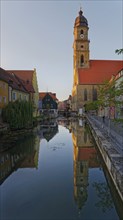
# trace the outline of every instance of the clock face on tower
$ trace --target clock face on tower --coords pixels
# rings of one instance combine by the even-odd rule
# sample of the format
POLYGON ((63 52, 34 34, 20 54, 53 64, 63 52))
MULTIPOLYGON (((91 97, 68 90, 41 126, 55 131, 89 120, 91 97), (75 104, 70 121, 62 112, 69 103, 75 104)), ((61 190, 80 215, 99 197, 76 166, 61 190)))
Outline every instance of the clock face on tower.
POLYGON ((80 34, 80 38, 84 38, 84 34, 80 34))

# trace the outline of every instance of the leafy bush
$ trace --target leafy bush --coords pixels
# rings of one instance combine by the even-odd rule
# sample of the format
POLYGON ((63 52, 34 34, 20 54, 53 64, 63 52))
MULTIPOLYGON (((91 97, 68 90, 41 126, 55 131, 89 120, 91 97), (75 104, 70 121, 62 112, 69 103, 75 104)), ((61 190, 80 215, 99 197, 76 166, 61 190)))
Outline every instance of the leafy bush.
POLYGON ((10 125, 10 129, 17 129, 28 128, 32 126, 33 122, 33 106, 31 102, 23 101, 18 101, 18 100, 14 102, 11 102, 3 109, 2 114, 3 121, 8 123, 10 125))

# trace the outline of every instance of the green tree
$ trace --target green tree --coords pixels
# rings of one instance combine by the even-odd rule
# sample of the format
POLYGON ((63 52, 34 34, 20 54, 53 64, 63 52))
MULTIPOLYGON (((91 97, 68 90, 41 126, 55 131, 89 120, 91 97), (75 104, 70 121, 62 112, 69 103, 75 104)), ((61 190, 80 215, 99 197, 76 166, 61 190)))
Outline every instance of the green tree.
POLYGON ((92 101, 94 102, 90 102, 85 105, 85 111, 98 110, 98 101, 92 101))
POLYGON ((99 86, 98 95, 98 104, 104 107, 107 106, 114 106, 116 103, 116 94, 115 81, 113 77, 110 81, 105 81, 103 85, 99 86))
POLYGON ((14 102, 11 102, 3 109, 2 114, 3 121, 7 122, 10 126, 11 129, 19 129, 32 127, 33 121, 33 106, 31 102, 23 101, 18 101, 18 100, 14 102))
POLYGON ((112 200, 110 192, 108 186, 107 187, 106 183, 102 182, 95 182, 94 181, 93 186, 95 189, 98 199, 99 199, 95 205, 98 209, 99 208, 104 212, 105 212, 113 208, 113 200, 112 200))
POLYGON ((115 52, 116 53, 119 55, 119 54, 123 53, 123 48, 119 49, 116 49, 115 52))

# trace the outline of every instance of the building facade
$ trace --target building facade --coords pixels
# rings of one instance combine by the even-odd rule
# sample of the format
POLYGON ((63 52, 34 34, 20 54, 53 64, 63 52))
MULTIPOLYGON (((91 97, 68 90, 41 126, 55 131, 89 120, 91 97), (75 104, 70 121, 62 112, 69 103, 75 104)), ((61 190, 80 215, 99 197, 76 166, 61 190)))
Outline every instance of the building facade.
POLYGON ((2 110, 7 103, 8 105, 8 83, 2 79, 1 78, 0 76, 0 116, 2 112, 2 110))
POLYGON ((75 111, 79 112, 80 109, 84 109, 85 105, 89 102, 92 102, 98 99, 98 91, 99 85, 103 85, 106 80, 110 80, 111 76, 114 75, 123 68, 123 61, 115 60, 91 60, 90 58, 90 54, 89 45, 90 41, 88 38, 88 32, 89 30, 88 23, 87 19, 83 16, 83 13, 81 9, 79 12, 79 16, 75 19, 74 28, 74 32, 73 53, 73 78, 72 99, 72 110, 75 111))
POLYGON ((26 89, 29 93, 30 95, 29 100, 33 102, 34 110, 34 114, 32 115, 36 116, 38 115, 38 111, 39 97, 39 93, 38 88, 37 77, 36 70, 34 67, 34 70, 10 70, 6 71, 12 74, 15 74, 17 78, 18 76, 22 82, 23 80, 23 83, 26 89))
POLYGON ((115 117, 119 119, 121 119, 122 118, 123 120, 123 69, 119 72, 118 73, 115 78, 115 85, 116 89, 120 89, 120 95, 118 96, 116 96, 116 101, 120 103, 116 106, 115 111, 115 117))
POLYGON ((14 74, 12 74, 1 68, 0 69, 0 114, 2 113, 2 109, 10 102, 13 102, 17 100, 24 100, 29 101, 29 93, 24 86, 23 82, 14 74))
POLYGON ((40 92, 39 95, 39 109, 40 113, 42 113, 48 115, 52 117, 57 117, 58 113, 58 99, 56 97, 56 93, 46 92, 40 92))

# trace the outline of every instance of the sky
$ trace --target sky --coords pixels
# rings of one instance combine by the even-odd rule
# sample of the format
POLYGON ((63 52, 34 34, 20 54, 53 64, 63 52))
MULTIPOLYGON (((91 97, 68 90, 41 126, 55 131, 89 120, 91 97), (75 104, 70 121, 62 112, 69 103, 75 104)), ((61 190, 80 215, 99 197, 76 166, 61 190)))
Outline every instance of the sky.
POLYGON ((114 50, 123 48, 123 0, 86 0, 78 1, 68 0, 49 1, 35 0, 29 1, 31 0, 1 0, 0 3, 0 65, 3 69, 20 70, 31 70, 35 68, 37 73, 38 87, 40 92, 51 92, 56 93, 57 98, 61 101, 67 99, 72 92, 73 78, 73 39, 74 41, 73 31, 74 23, 81 6, 82 7, 83 15, 87 18, 89 27, 90 53, 90 59, 118 60, 122 59, 122 55, 117 55, 114 50))

